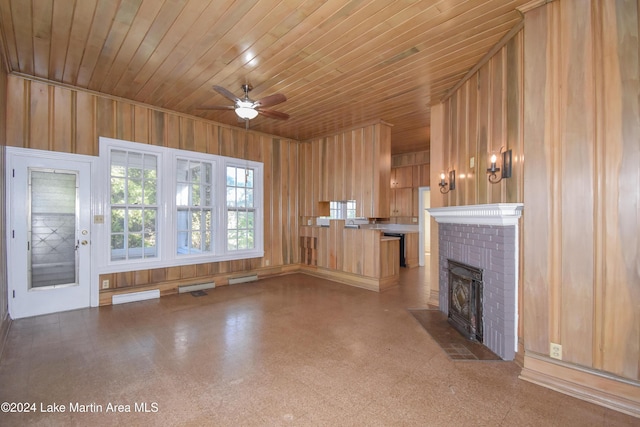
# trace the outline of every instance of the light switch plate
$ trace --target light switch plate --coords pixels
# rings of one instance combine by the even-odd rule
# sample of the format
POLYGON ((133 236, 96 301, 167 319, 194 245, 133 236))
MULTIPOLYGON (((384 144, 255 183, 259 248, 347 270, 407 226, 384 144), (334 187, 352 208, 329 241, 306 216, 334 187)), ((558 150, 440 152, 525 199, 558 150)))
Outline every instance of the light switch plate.
POLYGON ((469 167, 472 168, 474 168, 475 164, 475 157, 470 157, 469 163, 469 167))

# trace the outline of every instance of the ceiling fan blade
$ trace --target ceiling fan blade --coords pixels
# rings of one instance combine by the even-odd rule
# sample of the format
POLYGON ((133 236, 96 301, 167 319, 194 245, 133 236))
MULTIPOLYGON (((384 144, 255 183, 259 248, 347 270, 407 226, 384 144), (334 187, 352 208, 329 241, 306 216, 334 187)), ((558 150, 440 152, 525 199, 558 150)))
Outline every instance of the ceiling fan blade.
POLYGON ((288 114, 276 111, 269 110, 257 109, 258 112, 266 117, 275 119, 286 120, 290 117, 288 114))
POLYGON ((239 101, 240 99, 231 92, 224 88, 220 86, 214 85, 213 88, 215 90, 219 93, 224 96, 228 99, 235 103, 239 101))
POLYGON ((199 110, 234 110, 235 108, 235 106, 228 106, 217 105, 213 106, 205 106, 197 108, 199 110))
POLYGON ((281 94, 275 94, 268 96, 254 102, 254 107, 256 108, 273 106, 286 101, 287 99, 285 95, 281 94))

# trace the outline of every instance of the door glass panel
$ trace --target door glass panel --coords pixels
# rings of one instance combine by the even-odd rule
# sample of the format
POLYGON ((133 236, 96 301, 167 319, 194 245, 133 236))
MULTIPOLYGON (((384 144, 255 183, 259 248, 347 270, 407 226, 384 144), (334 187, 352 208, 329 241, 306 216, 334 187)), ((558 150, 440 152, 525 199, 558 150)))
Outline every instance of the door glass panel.
POLYGON ((73 172, 58 172, 38 170, 30 170, 30 288, 39 288, 67 284, 76 284, 77 265, 76 252, 76 232, 77 174, 73 172))

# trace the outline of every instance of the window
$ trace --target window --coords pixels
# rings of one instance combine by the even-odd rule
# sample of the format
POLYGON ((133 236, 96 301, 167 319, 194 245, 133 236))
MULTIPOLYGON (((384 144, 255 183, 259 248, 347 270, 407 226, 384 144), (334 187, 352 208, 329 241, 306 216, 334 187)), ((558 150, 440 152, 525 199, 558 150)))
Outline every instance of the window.
POLYGON ((157 200, 157 156, 149 154, 120 150, 112 150, 110 158, 110 204, 111 230, 110 237, 111 261, 152 258, 157 256, 157 246, 156 238, 158 205, 157 200))
POLYGON ((356 219, 356 200, 350 200, 348 201, 330 201, 330 219, 356 219))
POLYGON ((253 169, 235 166, 227 166, 226 182, 227 194, 227 249, 233 251, 250 249, 254 248, 255 223, 254 192, 254 173, 253 169))
POLYGON ((105 265, 101 272, 121 271, 260 257, 264 256, 263 243, 262 183, 263 163, 202 153, 198 153, 104 138, 100 138, 101 158, 108 176, 108 184, 105 188, 105 227, 100 231, 105 243, 101 247, 104 254, 105 265))
POLYGON ((177 254, 212 253, 213 190, 212 179, 213 164, 209 163, 185 159, 177 159, 176 176, 177 236, 177 254))

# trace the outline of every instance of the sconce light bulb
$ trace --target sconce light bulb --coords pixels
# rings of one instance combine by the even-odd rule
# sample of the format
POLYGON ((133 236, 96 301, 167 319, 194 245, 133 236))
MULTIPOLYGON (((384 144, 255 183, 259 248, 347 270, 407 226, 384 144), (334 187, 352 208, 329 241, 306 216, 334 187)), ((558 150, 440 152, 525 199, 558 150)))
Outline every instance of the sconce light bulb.
POLYGON ((495 164, 497 160, 497 156, 495 154, 491 156, 491 163, 494 164, 495 164))

